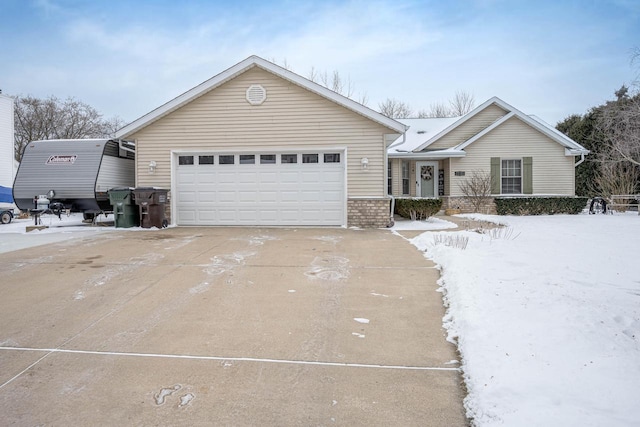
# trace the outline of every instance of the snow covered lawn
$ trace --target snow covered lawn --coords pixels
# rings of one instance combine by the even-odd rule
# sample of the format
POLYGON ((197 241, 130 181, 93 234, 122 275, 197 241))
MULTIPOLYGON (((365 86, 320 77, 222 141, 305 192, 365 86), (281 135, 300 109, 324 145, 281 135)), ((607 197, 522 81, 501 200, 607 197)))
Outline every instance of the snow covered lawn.
POLYGON ((449 310, 444 322, 451 340, 456 340, 463 358, 462 367, 469 394, 465 402, 468 413, 478 426, 502 425, 507 426, 630 426, 640 423, 640 215, 628 213, 616 215, 596 215, 520 217, 472 216, 478 219, 497 221, 509 225, 492 236, 469 231, 424 233, 410 241, 442 268, 441 284, 449 310), (466 250, 454 246, 453 236, 469 237, 466 250))

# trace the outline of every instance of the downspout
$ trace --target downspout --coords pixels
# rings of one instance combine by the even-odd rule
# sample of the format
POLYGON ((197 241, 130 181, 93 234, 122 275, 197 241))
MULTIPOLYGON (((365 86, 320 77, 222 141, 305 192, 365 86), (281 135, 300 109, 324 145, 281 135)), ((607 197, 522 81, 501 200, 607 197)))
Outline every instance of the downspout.
POLYGON ((581 159, 577 162, 574 164, 574 168, 576 167, 585 161, 585 155, 583 152, 581 155, 581 159))
MULTIPOLYGON (((389 147, 384 143, 384 163, 385 167, 384 170, 386 171, 385 175, 384 188, 386 188, 388 180, 390 174, 388 156, 388 151, 389 147)), ((391 194, 386 195, 391 198, 391 208, 388 227, 391 227, 393 224, 393 215, 395 200, 391 194)), ((404 133, 403 136, 404 139, 404 133)))

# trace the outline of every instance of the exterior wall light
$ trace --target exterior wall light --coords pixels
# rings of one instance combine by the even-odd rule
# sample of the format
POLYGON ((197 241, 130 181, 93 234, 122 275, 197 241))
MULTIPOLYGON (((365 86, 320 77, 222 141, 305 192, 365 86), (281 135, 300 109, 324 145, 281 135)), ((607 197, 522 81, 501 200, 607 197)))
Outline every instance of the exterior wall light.
POLYGON ((149 162, 149 173, 154 174, 157 166, 156 162, 152 160, 152 161, 149 162))
POLYGON ((368 166, 369 162, 368 158, 364 157, 361 160, 362 169, 366 170, 368 166))

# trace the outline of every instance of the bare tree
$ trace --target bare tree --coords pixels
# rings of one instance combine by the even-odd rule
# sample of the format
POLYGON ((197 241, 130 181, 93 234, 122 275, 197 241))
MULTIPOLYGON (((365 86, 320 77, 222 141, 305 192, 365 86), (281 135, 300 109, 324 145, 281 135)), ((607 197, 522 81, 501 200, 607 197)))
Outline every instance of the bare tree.
POLYGON ((123 120, 115 118, 110 121, 104 121, 101 114, 91 106, 73 98, 68 98, 64 102, 53 96, 43 99, 36 98, 31 96, 23 97, 15 97, 14 126, 14 143, 16 160, 20 161, 25 146, 31 141, 53 139, 75 139, 97 137, 104 137, 113 132, 113 128, 121 124, 123 120))
POLYGON ((271 62, 285 69, 285 70, 292 71, 292 70, 291 63, 290 65, 285 57, 282 62, 283 63, 279 63, 279 61, 274 57, 272 57, 270 61, 271 62))
POLYGON ((458 90, 460 91, 456 91, 454 98, 449 102, 450 106, 450 117, 459 117, 464 115, 471 111, 475 106, 475 98, 471 93, 464 91, 458 90))
POLYGON ((307 77, 309 80, 315 83, 319 83, 319 74, 315 67, 312 66, 307 77))
POLYGON ((475 100, 473 95, 465 91, 457 91, 453 99, 450 100, 448 105, 442 102, 436 102, 431 104, 428 111, 426 110, 422 110, 418 112, 418 118, 438 118, 459 117, 467 113, 473 109, 475 105, 475 100))
POLYGON ((452 117, 452 113, 450 109, 445 104, 441 103, 432 103, 428 112, 423 111, 419 113, 418 117, 423 118, 441 118, 452 117))
MULTIPOLYGON (((608 160, 602 162, 594 181, 597 188, 596 194, 600 194, 608 199, 613 195, 629 195, 636 194, 636 191, 640 190, 639 186, 640 176, 640 169, 631 164, 608 160)), ((622 204, 631 202, 631 200, 618 200, 622 204)), ((619 209, 624 211, 624 208, 619 209)))
POLYGON ((407 118, 412 116, 413 112, 412 108, 407 104, 401 101, 392 98, 388 98, 384 101, 379 103, 378 107, 380 113, 390 118, 407 118))
POLYGON ((369 100, 368 94, 365 92, 362 93, 361 92, 356 101, 362 105, 367 107, 369 100))
POLYGON ((463 199, 467 201, 473 208, 474 212, 479 213, 481 209, 486 207, 492 198, 491 193, 491 176, 485 171, 479 170, 472 173, 471 177, 466 179, 458 185, 463 195, 463 199))
POLYGON ((116 132, 127 124, 120 116, 115 116, 109 119, 108 119, 103 122, 104 127, 103 136, 111 138, 115 137, 116 132))
MULTIPOLYGON (((312 82, 320 84, 333 91, 349 98, 353 97, 355 90, 354 91, 355 86, 348 75, 345 79, 338 70, 334 70, 331 75, 325 71, 324 72, 320 72, 313 66, 307 76, 307 78, 312 82)), ((359 102, 364 105, 364 102, 357 101, 359 102)), ((366 94, 364 98, 366 101, 366 94)))
POLYGON ((597 119, 597 126, 606 136, 605 142, 609 149, 608 156, 615 161, 628 162, 640 167, 640 91, 631 96, 628 95, 628 88, 624 86, 615 93, 618 99, 607 103, 602 109, 597 119))

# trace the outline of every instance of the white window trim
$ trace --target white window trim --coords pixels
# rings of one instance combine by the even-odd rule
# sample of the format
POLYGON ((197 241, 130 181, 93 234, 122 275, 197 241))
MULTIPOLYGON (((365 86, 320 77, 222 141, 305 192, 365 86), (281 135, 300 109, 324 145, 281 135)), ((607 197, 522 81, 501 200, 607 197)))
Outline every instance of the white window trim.
POLYGON ((523 191, 524 182, 523 181, 523 166, 524 162, 522 157, 518 158, 500 158, 500 193, 506 195, 520 195, 524 194, 523 191), (503 178, 517 178, 515 177, 504 177, 502 173, 503 169, 502 162, 505 161, 512 161, 510 160, 520 161, 520 193, 503 193, 502 182, 503 178))

